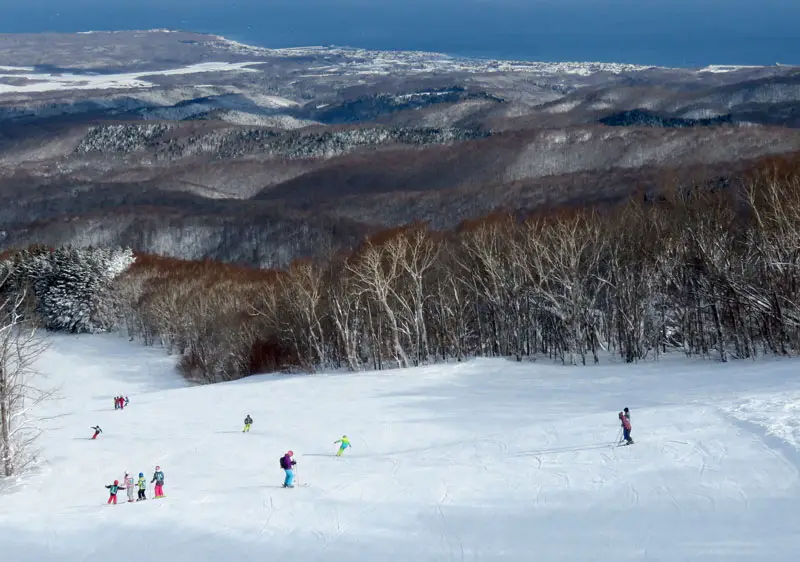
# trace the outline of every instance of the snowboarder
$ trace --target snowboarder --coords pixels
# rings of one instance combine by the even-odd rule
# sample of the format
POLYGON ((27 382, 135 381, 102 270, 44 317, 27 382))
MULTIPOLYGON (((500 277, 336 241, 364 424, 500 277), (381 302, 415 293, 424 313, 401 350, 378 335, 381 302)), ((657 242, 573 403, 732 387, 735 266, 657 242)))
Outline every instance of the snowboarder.
POLYGON ((293 468, 296 464, 296 461, 292 459, 294 453, 290 449, 280 460, 280 467, 284 470, 286 475, 285 480, 283 486, 285 488, 293 488, 294 474, 293 468))
POLYGON ((335 456, 341 456, 345 450, 351 446, 350 441, 346 435, 343 435, 341 439, 334 442, 334 444, 341 444, 335 456))
POLYGON ((102 434, 102 431, 100 427, 98 426, 93 426, 90 428, 94 430, 94 433, 91 439, 96 439, 101 432, 102 434))
POLYGON ((118 480, 115 480, 113 484, 105 486, 110 492, 110 496, 107 504, 111 504, 113 502, 116 506, 117 502, 117 493, 120 488, 118 480))
POLYGON ((163 491, 164 479, 164 473, 161 471, 160 466, 156 466, 154 474, 151 483, 155 482, 154 495, 156 499, 164 497, 163 491))
POLYGON ((125 471, 124 483, 124 487, 127 492, 128 502, 131 503, 135 501, 135 496, 134 498, 135 490, 135 481, 132 475, 125 471))
POLYGON ((244 423, 244 427, 243 432, 249 432, 253 421, 249 414, 245 417, 244 423))
POLYGON ((142 472, 140 472, 137 484, 138 484, 138 497, 137 501, 146 500, 146 492, 147 482, 142 472))
POLYGON ((623 438, 627 445, 635 443, 631 437, 631 424, 628 418, 624 414, 623 412, 619 412, 618 416, 621 422, 623 430, 623 438))

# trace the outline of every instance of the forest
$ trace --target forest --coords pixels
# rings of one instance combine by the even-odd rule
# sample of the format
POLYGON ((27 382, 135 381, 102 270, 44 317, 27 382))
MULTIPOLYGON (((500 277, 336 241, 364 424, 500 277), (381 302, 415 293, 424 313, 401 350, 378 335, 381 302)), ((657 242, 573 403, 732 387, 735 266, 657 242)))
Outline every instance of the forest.
POLYGON ((535 357, 572 365, 593 364, 613 355, 627 362, 651 360, 671 351, 725 361, 769 354, 792 354, 800 350, 800 172, 784 161, 773 158, 729 189, 666 189, 657 199, 638 197, 613 208, 570 208, 522 217, 499 213, 463 223, 454 231, 436 231, 419 222, 367 237, 354 251, 333 253, 325 259, 295 261, 285 270, 266 270, 209 261, 195 262, 138 254, 133 265, 114 281, 121 330, 147 345, 158 345, 181 356, 181 370, 193 381, 216 382, 273 370, 382 369, 422 365, 438 361, 460 361, 473 356, 509 357, 521 361, 535 357))
POLYGON ((31 248, 4 254, 5 292, 27 293, 31 310, 47 329, 74 332, 119 330, 130 338, 180 356, 180 369, 189 380, 217 383, 267 371, 363 370, 408 367, 480 356, 547 360, 570 365, 585 365, 616 357, 625 362, 652 360, 669 351, 726 361, 768 354, 788 355, 800 351, 800 169, 791 161, 772 158, 728 188, 702 186, 665 190, 657 197, 638 195, 614 207, 562 208, 523 216, 499 213, 468 221, 451 231, 434 230, 422 221, 370 235, 351 251, 334 250, 324 259, 295 260, 284 271, 210 261, 189 261, 132 252, 128 249, 31 248))

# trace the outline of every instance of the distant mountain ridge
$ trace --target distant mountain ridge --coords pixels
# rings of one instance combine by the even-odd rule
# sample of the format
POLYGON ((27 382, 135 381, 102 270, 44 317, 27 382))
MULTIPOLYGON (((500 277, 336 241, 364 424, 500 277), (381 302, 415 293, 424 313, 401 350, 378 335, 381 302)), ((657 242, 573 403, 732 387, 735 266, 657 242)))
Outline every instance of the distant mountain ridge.
POLYGON ((600 63, 545 63, 469 59, 431 53, 319 47, 264 50, 216 36, 185 32, 151 31, 62 35, 0 35, 0 229, 5 247, 33 243, 113 244, 176 257, 210 257, 274 267, 338 247, 351 247, 365 234, 420 219, 444 229, 498 209, 522 213, 565 205, 614 204, 637 190, 656 192, 668 181, 732 183, 733 176, 759 157, 800 152, 800 71, 791 67, 717 67, 682 69, 600 63))

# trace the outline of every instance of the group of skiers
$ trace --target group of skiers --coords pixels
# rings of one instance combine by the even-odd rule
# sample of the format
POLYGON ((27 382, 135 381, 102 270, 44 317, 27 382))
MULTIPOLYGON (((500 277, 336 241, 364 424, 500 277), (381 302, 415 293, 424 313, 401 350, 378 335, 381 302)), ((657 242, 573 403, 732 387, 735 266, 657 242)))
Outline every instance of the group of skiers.
POLYGON ((127 396, 116 396, 114 399, 114 410, 121 410, 129 404, 129 400, 127 396))
MULTIPOLYGON (((122 486, 117 479, 113 484, 105 486, 111 493, 107 504, 117 504, 117 494, 120 489, 127 489, 128 502, 147 500, 146 493, 147 483, 143 473, 139 472, 139 477, 137 481, 126 471, 122 486), (138 498, 134 499, 134 492, 138 488, 138 498)), ((290 449, 279 459, 280 467, 285 473, 283 488, 293 488, 297 463, 293 458, 294 452, 290 449)), ((629 407, 625 407, 618 415, 621 424, 623 440, 618 444, 634 445, 631 435, 632 430, 629 407)), ((150 483, 155 483, 154 493, 156 499, 165 497, 163 492, 164 474, 160 466, 156 466, 155 471, 150 483)), ((346 449, 352 446, 346 434, 333 443, 340 445, 335 456, 340 457, 346 449)), ((244 418, 244 428, 241 432, 249 432, 253 423, 253 420, 249 414, 244 418)), ((127 398, 117 397, 115 405, 119 404, 120 409, 129 402, 127 398)), ((91 439, 96 439, 102 431, 98 425, 91 428, 96 431, 91 439)))
MULTIPOLYGON (((285 476, 283 486, 285 488, 294 488, 294 483, 297 463, 293 458, 294 452, 290 450, 285 453, 279 460, 279 467, 284 470, 285 476)), ((333 443, 340 445, 338 450, 335 456, 341 456, 346 449, 351 447, 351 443, 346 434, 341 438, 333 443)), ((253 423, 252 417, 248 413, 244 420, 244 427, 242 432, 249 432, 253 423)))
MULTIPOLYGON (((138 479, 136 481, 130 473, 125 472, 122 485, 119 480, 115 480, 113 484, 105 486, 109 490, 110 494, 107 504, 117 504, 117 493, 122 489, 127 491, 128 502, 142 501, 147 499, 146 494, 147 482, 143 473, 139 472, 138 479), (138 489, 138 497, 134 499, 134 492, 138 489)), ((154 493, 156 499, 165 497, 163 492, 164 478, 164 474, 160 467, 156 465, 154 474, 150 483, 155 483, 154 493)))

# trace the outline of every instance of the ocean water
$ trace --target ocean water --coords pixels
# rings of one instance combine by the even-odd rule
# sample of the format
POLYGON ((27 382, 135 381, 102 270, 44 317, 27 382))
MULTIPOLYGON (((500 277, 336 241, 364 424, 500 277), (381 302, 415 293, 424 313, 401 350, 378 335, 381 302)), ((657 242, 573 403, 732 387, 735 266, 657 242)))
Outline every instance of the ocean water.
POLYGON ((694 67, 715 64, 765 65, 778 63, 800 65, 800 0, 320 0, 0 0, 0 33, 168 28, 213 33, 251 44, 267 47, 334 45, 381 49, 423 50, 478 57, 551 61, 597 61, 694 67))

